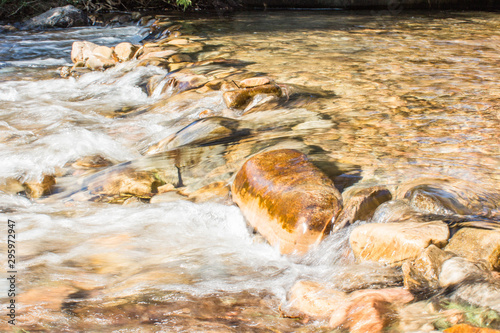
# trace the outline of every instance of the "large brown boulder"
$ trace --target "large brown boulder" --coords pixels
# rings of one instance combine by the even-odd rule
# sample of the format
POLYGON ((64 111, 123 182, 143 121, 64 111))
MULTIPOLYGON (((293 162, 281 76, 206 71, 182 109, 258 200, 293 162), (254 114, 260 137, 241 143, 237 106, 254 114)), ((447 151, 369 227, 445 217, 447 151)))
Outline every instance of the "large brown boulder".
POLYGON ((444 222, 438 221, 430 222, 411 222, 389 223, 375 223, 365 224, 357 227, 351 232, 350 239, 351 247, 355 256, 358 261, 376 261, 387 264, 401 264, 404 260, 416 258, 423 249, 432 244, 440 248, 445 246, 449 237, 449 231, 448 227, 444 222))
POLYGON ((342 206, 341 196, 330 179, 310 162, 306 155, 298 151, 289 149, 281 149, 258 154, 246 161, 236 176, 232 186, 233 201, 238 204, 244 215, 251 225, 268 240, 271 245, 279 247, 281 253, 287 254, 292 253, 302 254, 308 251, 310 247, 320 242, 326 232, 330 227, 332 218, 337 215, 342 206))

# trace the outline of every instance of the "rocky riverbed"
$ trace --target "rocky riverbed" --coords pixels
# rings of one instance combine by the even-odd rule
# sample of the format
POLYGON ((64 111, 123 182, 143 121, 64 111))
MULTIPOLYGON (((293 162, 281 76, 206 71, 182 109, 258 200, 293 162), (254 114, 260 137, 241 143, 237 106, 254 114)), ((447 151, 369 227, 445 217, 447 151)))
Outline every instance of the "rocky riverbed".
MULTIPOLYGON (((6 57, 0 68, 2 109, 0 207, 2 216, 18 221, 19 245, 18 328, 33 331, 148 331, 287 332, 331 331, 368 332, 470 332, 500 329, 500 227, 498 83, 498 15, 472 13, 394 18, 380 13, 272 13, 213 18, 202 16, 182 19, 173 15, 144 15, 137 25, 117 25, 104 28, 73 28, 59 31, 9 32, 0 42, 0 53, 6 57)), ((2 318, 2 331, 13 328, 2 318)))

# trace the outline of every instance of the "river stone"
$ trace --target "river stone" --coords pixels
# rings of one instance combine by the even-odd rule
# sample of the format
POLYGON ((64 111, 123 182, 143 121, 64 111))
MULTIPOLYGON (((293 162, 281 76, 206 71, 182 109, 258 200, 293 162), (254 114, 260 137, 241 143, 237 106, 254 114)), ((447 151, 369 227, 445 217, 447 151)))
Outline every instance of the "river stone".
POLYGON ((342 193, 344 205, 343 209, 339 215, 335 220, 334 225, 334 230, 338 230, 346 226, 359 220, 366 221, 370 219, 379 205, 392 199, 392 196, 390 192, 387 188, 380 186, 376 186, 372 187, 360 189, 347 190, 342 193))
POLYGON ((97 56, 113 61, 115 61, 115 54, 113 49, 109 47, 105 46, 99 46, 95 48, 94 48, 92 52, 93 55, 97 56))
POLYGON ((438 277, 439 287, 446 288, 453 287, 465 282, 469 283, 487 280, 491 280, 492 276, 488 269, 484 265, 479 262, 472 262, 466 259, 459 257, 452 257, 443 263, 438 277))
POLYGON ((444 330, 443 332, 446 333, 500 333, 500 331, 494 329, 482 327, 476 327, 466 324, 459 324, 454 326, 453 326, 444 330))
POLYGON ((498 301, 500 298, 500 283, 492 283, 488 281, 483 282, 469 283, 459 285, 454 292, 450 296, 450 300, 458 302, 465 302, 480 307, 486 307, 500 313, 500 302, 498 301))
POLYGON ((71 166, 76 169, 102 168, 105 167, 112 165, 113 163, 100 155, 93 155, 91 156, 86 156, 79 159, 74 162, 71 166))
POLYGON ((483 260, 488 263, 492 269, 500 271, 500 231, 479 229, 475 228, 462 228, 456 232, 445 249, 467 259, 475 261, 479 260, 483 260))
POLYGON ((470 214, 469 210, 456 199, 452 193, 436 186, 426 185, 420 185, 413 188, 406 193, 405 197, 409 199, 411 208, 423 213, 432 214, 448 215, 455 214, 470 214))
POLYGON ((406 304, 412 301, 414 297, 411 293, 404 289, 400 288, 388 288, 375 290, 371 289, 356 291, 349 295, 349 301, 340 304, 336 307, 331 316, 329 322, 329 326, 333 328, 341 328, 348 329, 350 333, 382 332, 395 317, 394 306, 406 304))
POLYGON ((149 52, 145 53, 139 57, 139 60, 144 60, 153 58, 157 58, 166 59, 171 56, 178 52, 174 50, 160 50, 162 51, 157 51, 149 52))
POLYGON ((80 26, 87 25, 88 21, 87 17, 83 11, 71 5, 66 5, 68 6, 54 8, 44 13, 34 17, 25 22, 23 26, 24 29, 34 29, 57 28, 66 28, 76 26, 80 26))
POLYGON ((72 44, 71 59, 75 64, 80 62, 84 62, 93 54, 93 50, 99 46, 99 45, 86 41, 77 41, 72 44))
POLYGON ((342 201, 340 193, 336 190, 332 181, 309 161, 306 155, 298 151, 290 149, 282 149, 257 154, 245 162, 237 174, 232 185, 232 192, 233 200, 239 206, 249 223, 274 246, 278 246, 281 253, 286 254, 293 253, 304 254, 314 245, 320 242, 329 228, 332 218, 336 216, 342 207, 342 201))
POLYGON ((124 195, 126 194, 141 197, 151 197, 152 193, 156 193, 158 187, 162 183, 150 172, 142 171, 124 170, 126 171, 112 173, 103 180, 98 180, 88 186, 92 194, 112 196, 117 195, 124 195))
POLYGON ((24 188, 27 194, 31 198, 39 198, 45 195, 51 194, 53 187, 56 183, 55 177, 51 175, 45 175, 41 182, 36 181, 23 183, 24 188))
POLYGON ((449 235, 449 230, 447 225, 440 221, 432 221, 430 222, 410 222, 388 223, 375 223, 365 224, 357 227, 351 232, 350 239, 351 247, 355 256, 358 261, 376 261, 387 264, 393 264, 400 265, 404 260, 411 259, 415 259, 421 251, 429 245, 433 244, 440 248, 446 245, 449 235))
POLYGON ((402 266, 402 269, 404 277, 404 284, 407 289, 414 293, 422 295, 426 295, 439 291, 439 276, 443 263, 454 255, 450 254, 452 253, 446 252, 431 244, 418 255, 418 257, 413 260, 405 261, 402 266))
POLYGON ((264 85, 268 84, 271 82, 269 78, 265 77, 255 77, 251 78, 248 78, 241 81, 240 80, 239 86, 242 88, 249 88, 264 85))
POLYGON ((137 65, 138 67, 147 66, 155 66, 164 68, 168 68, 168 66, 169 64, 167 60, 162 58, 147 58, 149 59, 144 59, 140 61, 139 62, 137 65))
POLYGON ((375 211, 372 217, 371 221, 375 223, 383 223, 406 222, 410 221, 417 222, 423 222, 421 214, 412 209, 409 205, 409 201, 405 199, 399 199, 397 200, 393 200, 382 203, 375 211))
POLYGON ((100 70, 109 68, 114 66, 116 62, 115 60, 102 57, 98 55, 91 54, 87 60, 86 63, 86 67, 91 69, 94 70, 100 70))
POLYGON ((168 58, 168 61, 173 63, 192 62, 193 60, 190 55, 186 54, 174 54, 168 58))
POLYGON ((245 107, 250 102, 252 98, 258 94, 274 95, 281 98, 282 92, 279 86, 273 84, 269 84, 260 86, 251 88, 239 89, 224 92, 223 97, 227 107, 232 108, 240 109, 245 107))
POLYGON ((119 61, 123 62, 131 60, 137 51, 138 47, 128 42, 124 42, 117 44, 114 49, 114 51, 119 61))
POLYGON ((214 202, 224 204, 232 204, 230 192, 230 188, 226 182, 221 181, 209 184, 189 194, 189 199, 196 203, 207 202, 214 202))
POLYGON ((347 294, 341 291, 326 288, 320 284, 312 281, 297 281, 290 291, 290 311, 293 313, 297 312, 301 314, 305 314, 315 319, 324 320, 328 319, 333 311, 341 304, 347 301, 347 294))

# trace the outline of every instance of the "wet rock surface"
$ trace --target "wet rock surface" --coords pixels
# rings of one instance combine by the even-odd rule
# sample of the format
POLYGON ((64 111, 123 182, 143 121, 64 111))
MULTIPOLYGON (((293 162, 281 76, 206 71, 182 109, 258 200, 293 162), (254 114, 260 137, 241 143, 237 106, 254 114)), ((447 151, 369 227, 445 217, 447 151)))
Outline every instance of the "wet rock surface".
POLYGON ((341 198, 333 183, 322 172, 309 162, 305 155, 295 150, 276 150, 259 154, 248 160, 237 174, 232 186, 233 201, 238 204, 249 223, 273 245, 278 247, 282 253, 305 253, 322 239, 331 226, 331 219, 338 214, 342 206, 341 198))
POLYGON ((373 223, 361 225, 353 230, 350 236, 350 244, 357 259, 361 261, 376 261, 391 264, 401 265, 404 260, 416 258, 420 252, 428 246, 433 244, 440 248, 444 247, 447 243, 449 235, 449 230, 447 225, 440 221, 428 222, 373 223))
POLYGON ((35 29, 60 28, 65 28, 77 26, 88 25, 88 20, 86 14, 81 10, 71 5, 66 5, 68 6, 54 8, 44 13, 34 17, 28 20, 23 24, 23 28, 28 30, 35 29))

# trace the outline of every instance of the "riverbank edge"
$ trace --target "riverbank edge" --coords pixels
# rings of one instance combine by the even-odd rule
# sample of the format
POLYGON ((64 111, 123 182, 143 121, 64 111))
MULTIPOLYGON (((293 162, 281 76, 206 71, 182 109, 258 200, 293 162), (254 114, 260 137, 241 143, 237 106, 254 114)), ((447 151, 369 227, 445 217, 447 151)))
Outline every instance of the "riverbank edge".
MULTIPOLYGON (((271 9, 282 10, 385 10, 392 14, 407 10, 426 10, 430 11, 441 10, 467 10, 490 11, 500 10, 500 3, 494 0, 479 0, 475 1, 467 0, 228 0, 223 3, 213 0, 202 0, 194 2, 190 7, 184 8, 173 3, 165 3, 160 7, 148 7, 138 6, 123 8, 118 6, 95 10, 87 7, 80 2, 73 5, 90 15, 108 14, 115 12, 128 12, 137 11, 141 12, 160 11, 195 13, 205 12, 209 14, 236 11, 255 11, 271 9)), ((50 9, 68 4, 68 1, 56 0, 48 2, 39 1, 36 5, 27 7, 9 8, 7 4, 0 6, 0 23, 9 23, 23 22, 50 9)))

